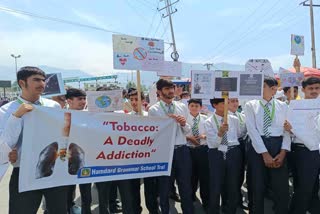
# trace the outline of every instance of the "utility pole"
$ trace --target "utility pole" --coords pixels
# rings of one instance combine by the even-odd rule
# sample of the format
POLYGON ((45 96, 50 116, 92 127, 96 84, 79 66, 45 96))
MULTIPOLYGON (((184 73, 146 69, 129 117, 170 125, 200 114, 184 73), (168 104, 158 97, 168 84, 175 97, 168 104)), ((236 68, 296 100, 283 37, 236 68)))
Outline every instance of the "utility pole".
POLYGON ((208 71, 210 71, 211 67, 212 65, 213 67, 213 63, 207 63, 203 65, 206 66, 208 71))
MULTIPOLYGON (((172 20, 172 19, 171 15, 177 12, 177 10, 176 8, 173 12, 172 7, 172 6, 178 2, 180 0, 174 1, 176 2, 171 3, 171 0, 164 0, 165 2, 165 7, 161 8, 162 9, 157 8, 159 12, 165 9, 166 9, 166 15, 164 14, 162 14, 162 18, 164 18, 169 17, 169 21, 171 30, 172 40, 173 52, 171 53, 171 57, 173 60, 174 61, 178 61, 179 57, 179 55, 177 51, 176 46, 173 27, 172 20)), ((163 0, 159 0, 161 1, 163 0)))
POLYGON ((310 4, 306 4, 306 3, 308 0, 305 1, 299 4, 305 6, 309 6, 310 8, 310 17, 311 33, 311 43, 312 59, 312 66, 313 68, 317 68, 316 63, 316 57, 315 40, 314 23, 313 7, 320 7, 320 5, 313 5, 313 1, 311 0, 309 0, 310 4))

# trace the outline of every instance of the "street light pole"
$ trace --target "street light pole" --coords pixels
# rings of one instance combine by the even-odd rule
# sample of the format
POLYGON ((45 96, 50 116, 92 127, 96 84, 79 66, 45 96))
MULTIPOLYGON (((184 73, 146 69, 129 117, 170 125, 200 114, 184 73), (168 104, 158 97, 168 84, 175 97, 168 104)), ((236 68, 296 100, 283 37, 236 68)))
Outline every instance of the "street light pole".
POLYGON ((11 54, 11 57, 13 57, 15 61, 15 67, 16 73, 16 75, 18 70, 17 69, 17 58, 20 58, 21 56, 22 55, 17 55, 11 54))

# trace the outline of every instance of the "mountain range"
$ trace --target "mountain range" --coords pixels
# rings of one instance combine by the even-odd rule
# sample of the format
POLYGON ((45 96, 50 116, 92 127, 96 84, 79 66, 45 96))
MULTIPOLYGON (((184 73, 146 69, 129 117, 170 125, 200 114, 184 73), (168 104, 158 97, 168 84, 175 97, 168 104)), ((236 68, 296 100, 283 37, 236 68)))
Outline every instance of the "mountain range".
MULTIPOLYGON (((62 73, 62 78, 81 77, 93 77, 94 75, 89 71, 85 71, 77 69, 67 69, 59 68, 45 65, 41 65, 37 67, 39 67, 47 73, 62 73)), ((128 81, 132 81, 136 82, 136 71, 120 71, 116 73, 112 72, 108 73, 107 71, 105 75, 112 75, 117 74, 118 76, 117 81, 121 84, 126 85, 128 81)), ((201 64, 197 64, 183 63, 182 70, 182 78, 190 78, 190 70, 206 70, 207 68, 201 64)), ((141 71, 141 81, 143 85, 149 86, 159 78, 155 72, 141 71)), ((8 80, 15 81, 16 77, 15 76, 15 70, 12 70, 12 68, 4 66, 0 66, 0 80, 8 80)), ((213 70, 230 70, 239 71, 244 70, 244 65, 239 65, 224 63, 214 64, 213 70)))

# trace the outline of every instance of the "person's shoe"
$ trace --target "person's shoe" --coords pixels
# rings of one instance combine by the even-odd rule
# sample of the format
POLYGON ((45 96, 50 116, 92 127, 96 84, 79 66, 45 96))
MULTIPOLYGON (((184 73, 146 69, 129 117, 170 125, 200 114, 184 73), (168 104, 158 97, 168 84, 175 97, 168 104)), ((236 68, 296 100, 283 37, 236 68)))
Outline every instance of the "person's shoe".
POLYGON ((76 205, 75 205, 71 207, 70 210, 70 214, 81 214, 81 207, 80 207, 76 205))
POLYGON ((122 211, 122 207, 119 205, 118 205, 111 207, 110 210, 111 213, 121 213, 122 211))
POLYGON ((179 195, 176 193, 174 193, 170 195, 170 198, 176 202, 177 202, 181 203, 181 199, 179 195))

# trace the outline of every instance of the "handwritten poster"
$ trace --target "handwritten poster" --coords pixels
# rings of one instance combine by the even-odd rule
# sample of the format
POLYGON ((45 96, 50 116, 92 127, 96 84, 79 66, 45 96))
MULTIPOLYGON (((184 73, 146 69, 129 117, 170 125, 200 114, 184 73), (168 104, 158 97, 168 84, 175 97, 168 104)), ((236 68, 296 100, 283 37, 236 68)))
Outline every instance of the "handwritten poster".
POLYGON ((163 71, 164 51, 164 41, 162 40, 151 38, 137 37, 125 35, 113 35, 113 59, 114 69, 133 70, 158 71, 163 71))
POLYGON ((88 111, 93 112, 112 112, 118 110, 122 110, 123 107, 122 90, 111 90, 109 91, 88 91, 87 94, 87 99, 88 111))
POLYGON ((280 77, 281 87, 288 87, 301 86, 302 82, 304 78, 304 74, 302 73, 283 73, 279 75, 281 76, 280 77))

